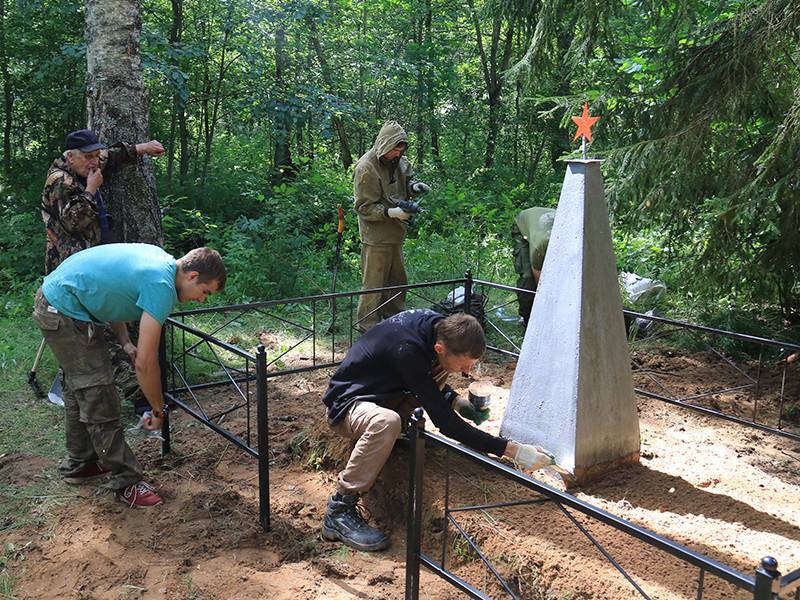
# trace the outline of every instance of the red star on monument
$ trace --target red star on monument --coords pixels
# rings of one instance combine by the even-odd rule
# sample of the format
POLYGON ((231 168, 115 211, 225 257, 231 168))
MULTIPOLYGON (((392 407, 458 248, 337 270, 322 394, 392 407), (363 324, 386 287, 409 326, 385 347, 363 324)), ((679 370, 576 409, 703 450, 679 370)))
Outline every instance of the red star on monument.
POLYGON ((593 117, 589 116, 588 108, 588 104, 584 102, 583 112, 581 117, 571 117, 572 120, 578 127, 577 131, 573 139, 573 141, 577 140, 582 135, 586 137, 590 143, 592 140, 591 128, 601 117, 593 117))

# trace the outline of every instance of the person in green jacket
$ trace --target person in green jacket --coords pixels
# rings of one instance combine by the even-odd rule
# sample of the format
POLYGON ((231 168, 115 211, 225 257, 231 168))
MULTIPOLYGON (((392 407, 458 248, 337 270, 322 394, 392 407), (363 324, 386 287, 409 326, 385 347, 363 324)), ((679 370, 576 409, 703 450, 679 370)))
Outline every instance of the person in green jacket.
MULTIPOLYGON (((518 275, 516 287, 536 292, 552 229, 556 209, 533 207, 520 212, 515 219, 512 228, 513 253, 515 270, 518 275)), ((519 308, 519 314, 523 319, 526 326, 530 317, 534 299, 532 294, 517 292, 519 308)))
MULTIPOLYGON (((430 190, 428 185, 415 179, 411 164, 403 155, 408 146, 408 139, 405 130, 395 121, 387 121, 380 130, 373 147, 360 158, 356 165, 354 175, 354 209, 358 216, 361 245, 362 290, 408 284, 403 258, 402 249, 410 217, 418 209, 411 199, 430 190)), ((381 320, 404 310, 405 293, 387 293, 365 294, 360 296, 357 312, 357 326, 364 332, 381 320)))

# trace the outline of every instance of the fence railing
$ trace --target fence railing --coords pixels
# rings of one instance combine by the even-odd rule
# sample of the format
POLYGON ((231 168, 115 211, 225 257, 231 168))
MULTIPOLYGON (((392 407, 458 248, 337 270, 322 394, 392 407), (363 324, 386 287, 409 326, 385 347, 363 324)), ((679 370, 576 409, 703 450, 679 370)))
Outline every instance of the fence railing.
POLYGON ((355 317, 355 305, 360 295, 378 293, 385 295, 383 301, 375 310, 379 310, 400 294, 408 295, 409 304, 428 305, 436 302, 427 292, 439 288, 446 294, 463 281, 456 279, 354 292, 348 292, 196 309, 174 313, 167 321, 160 351, 163 391, 168 404, 162 430, 162 453, 171 451, 169 409, 180 409, 258 461, 259 483, 259 521, 264 530, 270 527, 269 500, 269 423, 268 412, 269 380, 276 377, 337 366, 359 332, 359 320, 355 317), (244 350, 235 343, 221 338, 226 335, 236 338, 244 325, 267 327, 270 323, 292 332, 295 336, 288 345, 279 347, 269 353, 262 342, 252 351, 244 350), (310 363, 300 366, 287 362, 292 354, 300 351, 310 354, 310 363), (209 393, 223 387, 233 389, 233 399, 220 399, 209 393), (235 431, 224 423, 231 416, 241 416, 245 423, 235 431), (330 347, 323 351, 322 340, 330 347), (335 303, 345 303, 346 311, 335 303))
POLYGON ((582 514, 596 522, 605 524, 698 569, 694 596, 699 600, 704 597, 707 575, 718 577, 736 588, 752 593, 753 600, 772 600, 775 594, 788 594, 794 591, 795 600, 800 599, 800 569, 781 577, 776 559, 766 556, 750 576, 653 532, 530 477, 517 470, 448 439, 426 432, 422 409, 416 409, 407 432, 409 439, 409 476, 406 551, 406 600, 419 599, 420 565, 425 567, 471 598, 488 599, 492 597, 448 570, 445 563, 449 524, 486 566, 502 594, 516 600, 520 595, 499 572, 477 543, 457 521, 454 515, 470 511, 483 511, 553 502, 570 523, 579 530, 643 599, 651 598, 642 586, 595 536, 573 516, 572 511, 582 514), (498 475, 530 492, 535 498, 457 507, 450 506, 450 454, 458 456, 480 466, 482 472, 498 475), (426 453, 434 449, 442 449, 448 454, 445 461, 444 506, 441 559, 439 563, 421 551, 424 478, 426 453))
MULTIPOLYGON (((355 316, 355 303, 362 294, 382 293, 380 309, 401 294, 406 294, 408 307, 436 305, 463 285, 465 310, 471 312, 474 290, 487 297, 483 311, 490 351, 513 358, 519 355, 524 331, 516 317, 504 308, 517 305, 516 294, 533 292, 491 282, 473 279, 468 271, 464 278, 384 288, 197 309, 173 314, 168 321, 161 353, 162 383, 169 405, 179 408, 257 460, 259 475, 259 516, 262 527, 269 529, 269 427, 268 410, 269 380, 279 376, 338 366, 359 332, 359 321, 355 316), (267 349, 262 339, 252 352, 238 346, 241 332, 252 325, 269 331, 271 325, 296 334, 289 344, 267 349), (233 399, 224 406, 207 391, 224 386, 234 388, 233 399), (244 424, 237 433, 224 424, 229 415, 243 415, 244 424), (303 365, 290 359, 302 351, 305 360, 303 365)), ((785 403, 786 361, 781 361, 780 392, 767 390, 776 387, 775 376, 767 367, 788 352, 800 351, 800 345, 686 323, 670 319, 627 311, 628 318, 650 320, 664 326, 657 336, 631 340, 632 349, 676 335, 704 336, 718 340, 733 340, 767 349, 761 352, 754 374, 746 360, 736 361, 705 339, 703 348, 741 381, 686 396, 669 378, 677 376, 634 365, 638 394, 797 440, 800 435, 786 426, 785 403), (703 400, 747 391, 753 397, 748 417, 703 404, 703 400), (762 415, 779 405, 770 423, 763 420, 762 415)), ((756 600, 771 597, 767 594, 795 590, 794 600, 800 600, 800 569, 781 577, 774 561, 766 559, 752 577, 543 484, 484 456, 416 428, 412 465, 414 470, 409 496, 407 598, 418 585, 419 565, 423 564, 472 597, 485 598, 482 593, 419 552, 421 485, 425 452, 418 440, 428 440, 505 476, 541 497, 519 503, 554 502, 627 579, 625 571, 570 514, 571 509, 625 532, 698 568, 697 597, 701 599, 707 572, 753 593, 756 600)), ((171 441, 168 415, 163 427, 164 451, 169 452, 171 441)), ((452 519, 452 514, 469 508, 450 509, 445 518, 462 534, 467 535, 452 519)), ((508 583, 500 586, 515 597, 508 583)), ((469 545, 481 554, 472 540, 469 545)))

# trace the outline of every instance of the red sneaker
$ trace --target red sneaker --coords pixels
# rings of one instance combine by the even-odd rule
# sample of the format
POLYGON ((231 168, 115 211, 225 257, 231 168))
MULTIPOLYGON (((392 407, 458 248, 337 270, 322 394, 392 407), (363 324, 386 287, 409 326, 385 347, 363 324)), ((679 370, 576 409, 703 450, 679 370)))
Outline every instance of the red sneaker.
POLYGON ((130 507, 146 508, 158 505, 162 503, 161 497, 157 495, 151 486, 143 481, 140 481, 139 483, 129 486, 118 492, 117 497, 120 501, 126 504, 130 507))
POLYGON ((86 481, 101 477, 109 473, 110 469, 98 462, 95 462, 85 467, 76 473, 70 476, 64 477, 65 481, 70 484, 80 484, 86 481))

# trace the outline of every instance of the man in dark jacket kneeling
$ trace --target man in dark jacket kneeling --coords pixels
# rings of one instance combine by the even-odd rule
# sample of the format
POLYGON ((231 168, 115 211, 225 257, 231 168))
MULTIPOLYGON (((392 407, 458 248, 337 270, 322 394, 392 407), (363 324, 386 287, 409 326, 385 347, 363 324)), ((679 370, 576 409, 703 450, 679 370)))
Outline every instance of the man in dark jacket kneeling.
POLYGON ((541 448, 522 444, 491 435, 467 423, 464 418, 479 424, 488 418, 488 408, 478 412, 467 400, 460 397, 446 382, 449 373, 468 373, 484 354, 486 346, 483 330, 475 317, 461 313, 446 317, 431 310, 409 310, 395 315, 372 328, 355 343, 334 375, 323 398, 331 428, 339 435, 357 441, 347 464, 338 476, 336 493, 329 499, 323 525, 325 539, 338 540, 361 551, 381 550, 389 546, 389 537, 383 532, 370 526, 357 511, 358 498, 371 488, 389 456, 406 418, 418 407, 422 407, 441 433, 479 451, 512 458, 525 468, 540 468, 554 463, 552 456, 541 448))

